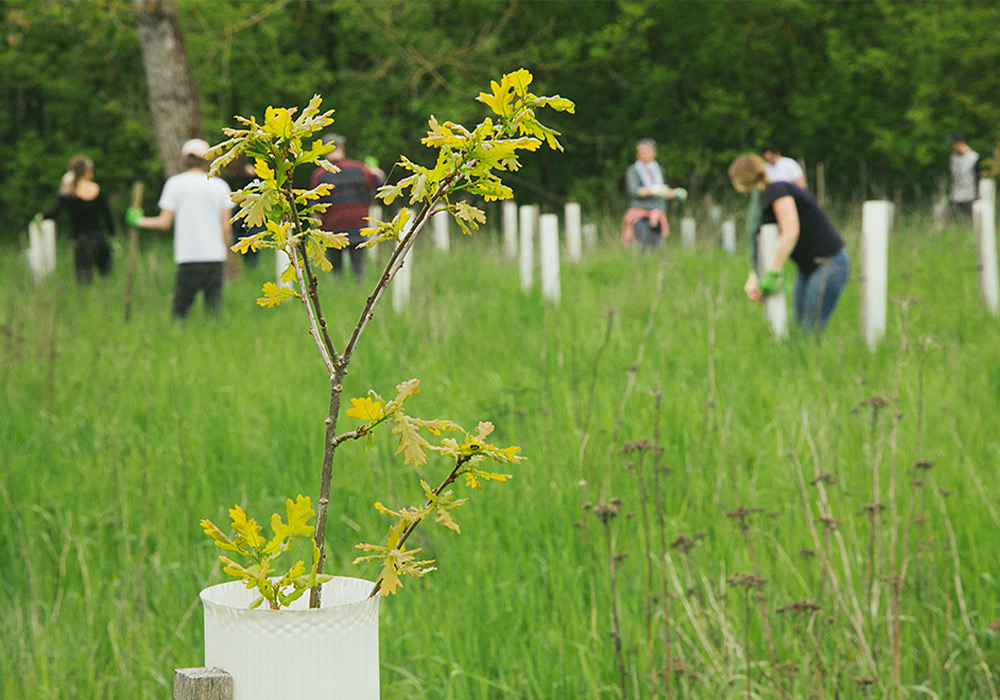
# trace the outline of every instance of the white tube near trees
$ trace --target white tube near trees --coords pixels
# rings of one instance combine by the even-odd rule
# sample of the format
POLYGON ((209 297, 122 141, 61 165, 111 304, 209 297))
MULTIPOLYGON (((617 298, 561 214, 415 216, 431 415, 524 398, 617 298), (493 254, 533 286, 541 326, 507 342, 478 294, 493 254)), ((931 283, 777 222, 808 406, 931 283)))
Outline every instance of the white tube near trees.
POLYGON ((519 208, 519 267, 521 286, 523 290, 528 291, 534 284, 534 233, 538 216, 538 207, 534 205, 524 205, 519 208))
POLYGON ((995 316, 1000 312, 1000 280, 998 280, 998 270, 996 240, 996 226, 995 203, 989 199, 981 199, 973 202, 973 207, 977 224, 980 293, 989 313, 995 316))
POLYGON ((506 258, 511 260, 517 257, 518 249, 518 205, 512 200, 503 201, 502 208, 502 232, 504 253, 506 258))
POLYGON ((566 251, 567 259, 571 262, 579 262, 582 257, 582 221, 580 204, 575 202, 570 202, 565 205, 565 223, 566 251))
POLYGON ((48 219, 43 219, 39 222, 32 220, 29 224, 29 245, 28 260, 33 279, 36 283, 40 283, 50 275, 56 269, 56 236, 55 221, 48 219))
POLYGON ((322 607, 308 610, 308 596, 304 596, 284 610, 248 609, 256 593, 247 590, 239 580, 206 588, 201 592, 205 621, 205 666, 219 668, 230 674, 233 680, 233 700, 273 700, 277 698, 306 698, 332 700, 379 700, 378 596, 369 597, 373 582, 355 578, 337 577, 323 586, 322 607))
POLYGON ((290 267, 291 263, 290 259, 284 250, 275 249, 276 256, 275 263, 276 284, 280 287, 290 289, 293 287, 293 283, 282 280, 282 276, 287 268, 290 267))
POLYGON ((445 210, 437 211, 432 217, 434 236, 435 248, 439 250, 446 251, 450 250, 450 233, 449 229, 450 225, 451 214, 445 210))
MULTIPOLYGON (((393 310, 398 314, 406 309, 410 302, 412 267, 415 247, 411 246, 406 255, 401 266, 391 281, 393 310)), ((405 229, 397 246, 402 242, 413 223, 412 217, 410 222, 405 229)))
POLYGON ((862 226, 860 242, 861 327, 862 337, 872 351, 886 334, 887 313, 888 238, 893 216, 893 203, 886 201, 868 201, 863 204, 862 213, 862 226))
POLYGON ((560 283, 559 238, 559 223, 558 216, 554 214, 546 214, 539 217, 540 243, 540 257, 541 289, 543 297, 558 304, 561 296, 560 283))
POLYGON ((736 235, 735 222, 731 220, 722 221, 721 230, 722 247, 725 252, 732 254, 736 252, 736 235))
POLYGON ((695 246, 696 234, 696 223, 694 217, 684 217, 681 221, 681 239, 682 245, 686 248, 692 248, 695 246))
MULTIPOLYGON (((788 313, 784 290, 779 288, 775 293, 765 296, 763 300, 763 305, 766 319, 775 336, 780 339, 788 337, 788 313)), ((758 239, 758 277, 762 278, 767 271, 777 251, 779 234, 778 226, 774 224, 766 224, 761 227, 758 239)))
POLYGON ((597 225, 594 223, 587 223, 582 226, 582 235, 584 244, 587 250, 593 250, 597 244, 597 225))

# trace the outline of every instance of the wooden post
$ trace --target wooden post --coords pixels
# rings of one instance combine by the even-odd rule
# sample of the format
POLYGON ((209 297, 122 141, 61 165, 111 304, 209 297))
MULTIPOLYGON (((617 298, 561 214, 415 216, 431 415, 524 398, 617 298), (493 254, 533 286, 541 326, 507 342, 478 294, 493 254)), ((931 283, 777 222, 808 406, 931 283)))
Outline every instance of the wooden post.
POLYGON ((173 700, 233 700, 234 694, 233 678, 229 673, 217 668, 200 668, 190 668, 174 669, 174 689, 173 700))
POLYGON ((540 256, 541 290, 544 298, 559 304, 561 293, 560 287, 559 236, 559 225, 558 216, 554 214, 546 214, 539 217, 540 241, 540 256))
POLYGON ((863 204, 862 215, 862 226, 860 242, 861 324, 862 336, 871 351, 875 349, 879 340, 885 336, 887 317, 888 238, 893 216, 893 204, 887 201, 868 201, 863 204))
POLYGON ((570 202, 565 205, 565 223, 566 253, 567 259, 571 262, 579 262, 582 257, 582 233, 581 208, 579 203, 574 202, 570 202))
POLYGON ((684 217, 681 221, 681 239, 682 245, 686 248, 692 248, 695 246, 696 234, 696 223, 694 217, 684 217))
POLYGON ((972 203, 977 223, 980 292, 989 313, 995 317, 1000 311, 1000 280, 998 280, 995 204, 991 199, 979 199, 972 203))
MULTIPOLYGON (((391 283, 392 289, 392 302, 393 310, 398 314, 403 312, 409 304, 410 298, 412 270, 414 251, 414 246, 411 246, 391 283)), ((404 231, 397 246, 402 242, 413 223, 412 217, 404 231)))
MULTIPOLYGON (((129 225, 128 240, 128 253, 126 269, 125 299, 124 318, 127 323, 130 319, 133 286, 136 262, 139 255, 138 228, 129 225)), ((141 207, 144 187, 142 181, 135 181, 133 185, 131 207, 136 208, 141 207)))
POLYGON ((587 223, 582 226, 582 236, 584 245, 587 250, 592 250, 596 248, 597 242, 597 225, 594 223, 587 223))
POLYGON ((503 201, 502 208, 502 232, 504 252, 506 258, 512 260, 517 257, 518 249, 518 208, 517 203, 511 200, 503 201))
POLYGON ((449 234, 449 230, 451 215, 447 210, 442 210, 435 213, 432 218, 435 245, 436 249, 443 251, 448 251, 450 247, 449 234))
POLYGON ((534 205, 524 205, 519 208, 519 266, 521 286, 523 290, 527 291, 534 285, 534 234, 536 223, 538 219, 538 207, 534 205))
POLYGON ((819 161, 816 165, 816 195, 818 203, 821 207, 825 208, 826 204, 825 164, 819 161))
POLYGON ((721 229, 722 245, 724 251, 733 255, 736 251, 736 231, 735 222, 731 220, 722 221, 721 229))
MULTIPOLYGON (((765 317, 775 336, 780 339, 788 337, 787 306, 783 289, 779 289, 774 293, 764 297, 763 302, 765 317)), ((761 226, 758 241, 758 278, 762 277, 767 271, 777 251, 779 234, 778 226, 774 224, 766 224, 761 226)))

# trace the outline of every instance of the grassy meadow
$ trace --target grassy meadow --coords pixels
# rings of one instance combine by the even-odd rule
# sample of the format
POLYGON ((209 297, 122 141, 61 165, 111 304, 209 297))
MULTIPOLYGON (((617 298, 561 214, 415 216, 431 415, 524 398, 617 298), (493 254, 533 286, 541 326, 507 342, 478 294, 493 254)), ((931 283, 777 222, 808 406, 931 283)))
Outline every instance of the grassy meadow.
MULTIPOLYGON (((859 338, 858 214, 838 220, 854 262, 851 281, 825 334, 774 341, 758 308, 743 296, 746 256, 728 256, 704 236, 693 252, 671 236, 661 254, 640 255, 615 244, 617 221, 602 221, 603 243, 578 265, 563 263, 561 305, 521 292, 516 261, 504 261, 496 232, 453 240, 450 254, 433 250, 429 233, 414 252, 411 306, 397 316, 388 294, 362 340, 347 380, 346 396, 389 395, 400 381, 420 377, 422 391, 407 404, 417 417, 494 422, 497 445, 518 444, 527 458, 507 484, 486 484, 456 516, 462 535, 427 523, 416 539, 440 569, 381 602, 382 697, 445 700, 500 698, 997 698, 1000 691, 1000 483, 1000 323, 979 302, 973 233, 957 227, 936 233, 923 218, 899 216, 891 240, 888 333, 874 353, 859 338)), ((168 318, 174 268, 168 236, 144 238, 130 323, 124 321, 125 258, 118 256, 112 278, 76 287, 66 246, 51 284, 35 287, 16 245, 0 248, 0 691, 2 699, 170 698, 173 668, 202 665, 200 588, 226 580, 199 519, 223 523, 235 503, 263 521, 290 496, 317 494, 328 383, 301 309, 292 304, 268 311, 253 302, 274 267, 270 256, 227 287, 222 322, 208 320, 199 304, 183 327, 168 318)), ((396 508, 419 499, 419 477, 396 458, 393 436, 381 429, 368 452, 355 442, 338 450, 328 538, 328 572, 374 578, 377 572, 352 565, 356 541, 382 539, 388 521, 371 507, 376 500, 396 508)), ((324 303, 335 342, 342 346, 368 292, 348 279, 324 279, 324 303)), ((448 465, 430 461, 424 472, 438 476, 448 465)))

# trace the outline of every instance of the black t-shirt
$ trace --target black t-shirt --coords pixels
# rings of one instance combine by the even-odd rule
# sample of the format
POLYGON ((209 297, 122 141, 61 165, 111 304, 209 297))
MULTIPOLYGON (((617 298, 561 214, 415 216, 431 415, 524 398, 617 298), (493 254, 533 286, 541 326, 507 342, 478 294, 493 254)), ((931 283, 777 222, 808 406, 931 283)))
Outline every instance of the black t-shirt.
POLYGON ((844 246, 843 241, 811 193, 789 182, 777 182, 769 184, 764 193, 762 223, 777 223, 773 207, 774 202, 781 197, 789 196, 793 198, 798 215, 800 227, 798 240, 790 257, 803 275, 810 275, 826 259, 838 253, 844 246))
POLYGON ((43 214, 44 218, 53 219, 61 212, 66 212, 69 218, 71 238, 76 239, 84 236, 91 237, 100 237, 106 234, 115 235, 115 229, 109 205, 103 193, 99 192, 93 200, 85 200, 73 195, 60 194, 56 205, 51 209, 43 214))

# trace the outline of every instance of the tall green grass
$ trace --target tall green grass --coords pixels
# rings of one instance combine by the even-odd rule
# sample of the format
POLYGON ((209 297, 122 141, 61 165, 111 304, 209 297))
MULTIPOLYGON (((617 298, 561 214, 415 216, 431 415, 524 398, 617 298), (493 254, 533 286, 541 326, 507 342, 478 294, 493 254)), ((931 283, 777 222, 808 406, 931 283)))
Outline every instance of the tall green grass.
MULTIPOLYGON (((350 397, 419 376, 422 392, 410 402, 416 415, 496 423, 498 443, 519 444, 528 459, 510 484, 487 488, 458 514, 462 535, 426 526, 417 542, 440 569, 382 602, 382 695, 387 698, 890 697, 991 698, 997 695, 998 462, 1000 458, 1000 327, 978 301, 973 234, 957 228, 934 234, 923 221, 902 218, 891 239, 889 333, 874 353, 860 341, 856 219, 841 222, 855 263, 854 276, 825 335, 772 340, 759 309, 742 296, 746 260, 724 254, 709 240, 689 252, 670 239, 661 255, 640 255, 608 242, 562 270, 561 306, 520 290, 516 263, 503 260, 496 237, 454 240, 450 255, 419 245, 413 263, 413 298, 404 316, 383 305, 362 341, 347 381, 350 397), (892 593, 904 560, 908 570, 897 597, 892 593)), ((19 251, 2 250, 0 309, 0 698, 168 698, 174 668, 202 664, 200 588, 223 580, 214 549, 196 525, 203 516, 220 522, 235 502, 259 514, 274 512, 286 497, 317 490, 328 386, 299 308, 260 309, 252 301, 273 267, 270 258, 227 287, 222 322, 207 320, 199 307, 183 327, 168 320, 173 270, 168 242, 153 241, 140 259, 131 323, 124 323, 124 259, 110 278, 83 289, 73 284, 66 248, 51 284, 33 286, 19 251)), ((370 506, 413 501, 418 478, 395 458, 391 435, 378 434, 369 453, 352 444, 338 453, 328 544, 330 572, 374 577, 352 565, 355 541, 379 539, 387 523, 370 506)), ((366 292, 349 280, 325 280, 324 303, 336 341, 345 339, 366 292)))

